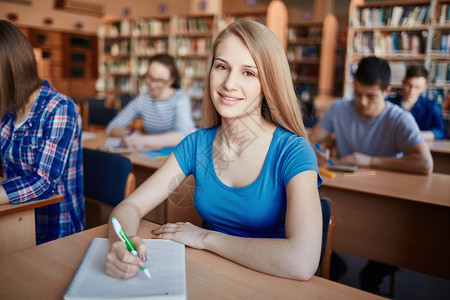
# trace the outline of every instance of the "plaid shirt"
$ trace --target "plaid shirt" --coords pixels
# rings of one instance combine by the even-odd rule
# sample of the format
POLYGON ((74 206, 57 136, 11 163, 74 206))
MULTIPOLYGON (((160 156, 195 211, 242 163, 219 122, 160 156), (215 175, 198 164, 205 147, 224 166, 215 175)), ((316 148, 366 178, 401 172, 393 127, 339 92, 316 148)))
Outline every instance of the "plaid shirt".
POLYGON ((14 128, 15 112, 9 112, 4 115, 0 125, 0 151, 2 159, 3 173, 5 180, 2 184, 12 204, 49 198, 54 193, 63 195, 65 201, 35 209, 36 235, 37 244, 42 243, 81 231, 85 229, 85 212, 83 190, 83 176, 81 130, 81 118, 76 106, 71 99, 50 87, 46 80, 40 90, 39 95, 29 114, 27 120, 16 129, 14 128))

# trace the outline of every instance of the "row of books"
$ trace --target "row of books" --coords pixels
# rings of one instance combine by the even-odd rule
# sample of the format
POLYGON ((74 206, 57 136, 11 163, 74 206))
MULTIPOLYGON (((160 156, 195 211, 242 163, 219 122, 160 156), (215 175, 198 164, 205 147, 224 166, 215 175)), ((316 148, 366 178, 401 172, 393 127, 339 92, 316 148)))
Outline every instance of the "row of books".
POLYGON ((444 3, 441 6, 439 16, 439 24, 444 24, 450 22, 450 7, 448 4, 444 3))
POLYGON ((122 58, 120 59, 106 59, 104 63, 101 65, 99 70, 100 74, 108 74, 106 73, 113 75, 123 75, 130 74, 131 72, 131 59, 122 58))
POLYGON ((304 78, 317 78, 318 80, 319 70, 319 65, 317 64, 305 64, 307 65, 303 65, 293 66, 291 74, 294 81, 300 80, 298 81, 301 81, 303 77, 304 78))
POLYGON ((450 33, 438 32, 433 36, 432 49, 434 54, 450 54, 450 33))
POLYGON ((159 35, 168 35, 170 31, 170 19, 167 19, 167 21, 163 21, 156 19, 149 19, 145 20, 136 20, 135 25, 133 29, 133 36, 138 36, 159 35))
POLYGON ((322 32, 321 28, 307 27, 288 27, 288 41, 292 43, 296 42, 299 38, 308 38, 321 40, 322 32))
POLYGON ((429 6, 383 6, 379 7, 364 7, 366 8, 355 7, 355 11, 352 15, 351 20, 353 26, 364 26, 368 27, 373 26, 398 26, 403 25, 410 26, 427 24, 428 20, 428 16, 429 6))
POLYGON ((180 56, 197 55, 201 56, 205 56, 209 54, 210 47, 212 42, 212 38, 181 38, 179 37, 175 39, 175 43, 170 44, 172 54, 173 52, 180 56))
POLYGON ((95 87, 98 92, 110 91, 114 91, 120 93, 133 93, 134 89, 134 87, 133 82, 129 76, 125 76, 121 77, 106 77, 98 78, 96 82, 95 87))
POLYGON ((168 39, 159 39, 153 40, 143 39, 139 39, 136 45, 135 53, 139 56, 150 56, 154 55, 158 53, 167 53, 169 48, 168 43, 168 39))
POLYGON ((320 53, 320 49, 321 48, 316 45, 299 45, 295 46, 288 46, 287 49, 287 56, 288 60, 292 62, 292 61, 301 60, 307 58, 318 58, 320 53))
POLYGON ((109 54, 113 56, 128 55, 131 53, 131 44, 129 40, 120 40, 122 41, 112 43, 110 44, 105 44, 105 47, 104 52, 109 54))
POLYGON ((404 31, 400 33, 394 32, 381 32, 376 30, 372 32, 357 32, 353 40, 353 51, 357 53, 366 54, 384 55, 407 54, 423 54, 426 46, 426 35, 421 32, 406 32, 404 31))
POLYGON ((446 62, 438 62, 436 63, 432 63, 431 66, 429 74, 430 80, 433 83, 437 86, 449 85, 450 83, 450 63, 446 62))
POLYGON ((191 33, 208 32, 213 30, 213 22, 214 22, 213 18, 204 18, 182 17, 176 17, 175 22, 172 23, 174 28, 173 32, 182 33, 191 33))
POLYGON ((119 22, 109 23, 105 23, 100 26, 97 33, 100 38, 113 38, 124 37, 128 38, 132 36, 137 37, 141 36, 162 35, 169 35, 172 27, 172 32, 180 34, 190 33, 209 32, 215 29, 213 27, 214 19, 211 18, 177 17, 175 17, 171 22, 170 18, 166 21, 155 19, 142 20, 142 19, 132 21, 128 19, 124 19, 119 22))

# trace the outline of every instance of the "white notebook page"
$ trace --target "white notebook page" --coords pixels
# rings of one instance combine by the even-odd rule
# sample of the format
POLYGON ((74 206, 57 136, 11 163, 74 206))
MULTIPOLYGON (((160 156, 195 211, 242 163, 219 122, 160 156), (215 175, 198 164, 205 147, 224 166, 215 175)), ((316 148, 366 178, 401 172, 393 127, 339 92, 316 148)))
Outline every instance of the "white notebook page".
POLYGON ((148 260, 146 263, 151 275, 150 279, 145 276, 141 271, 135 277, 125 280, 114 278, 105 274, 104 269, 105 256, 109 248, 109 241, 105 238, 95 238, 92 241, 75 275, 64 296, 64 299, 132 299, 136 298, 145 299, 151 298, 176 299, 186 299, 185 251, 185 245, 168 240, 144 239, 148 247, 148 260))

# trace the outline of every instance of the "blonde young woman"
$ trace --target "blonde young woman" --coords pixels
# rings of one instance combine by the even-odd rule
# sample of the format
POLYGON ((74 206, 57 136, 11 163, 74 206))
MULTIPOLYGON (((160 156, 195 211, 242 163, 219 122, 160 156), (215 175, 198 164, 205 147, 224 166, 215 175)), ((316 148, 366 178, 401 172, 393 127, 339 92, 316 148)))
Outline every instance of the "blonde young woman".
MULTIPOLYGON (((241 20, 228 26, 217 38, 211 47, 209 76, 207 77, 203 111, 205 128, 190 135, 181 142, 162 167, 114 210, 111 216, 119 220, 127 233, 134 235, 137 231, 140 219, 167 198, 167 188, 173 177, 194 175, 196 183, 194 202, 197 210, 206 223, 206 229, 187 223, 166 224, 152 231, 153 238, 168 239, 196 248, 208 250, 250 268, 273 275, 301 280, 309 280, 316 271, 320 256, 322 229, 322 217, 318 189, 322 179, 318 175, 316 157, 306 138, 299 107, 290 78, 290 72, 283 48, 275 35, 265 26, 253 21, 241 20)), ((105 269, 107 274, 120 278, 128 278, 134 276, 147 259, 146 246, 137 235, 133 239, 142 260, 128 253, 123 242, 119 242, 110 223, 109 230, 111 248, 106 258, 105 269)))

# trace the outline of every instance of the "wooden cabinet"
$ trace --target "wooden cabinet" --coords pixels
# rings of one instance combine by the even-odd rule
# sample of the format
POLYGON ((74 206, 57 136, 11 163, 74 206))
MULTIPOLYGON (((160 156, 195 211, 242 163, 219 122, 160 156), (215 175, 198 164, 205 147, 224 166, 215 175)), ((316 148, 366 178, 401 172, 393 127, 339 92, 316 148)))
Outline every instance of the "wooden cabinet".
POLYGON ((48 80, 53 87, 72 98, 79 99, 95 95, 95 81, 98 76, 97 67, 98 63, 97 58, 97 36, 93 35, 81 33, 47 30, 39 28, 19 28, 29 40, 34 49, 38 64, 39 73, 42 79, 48 80))

